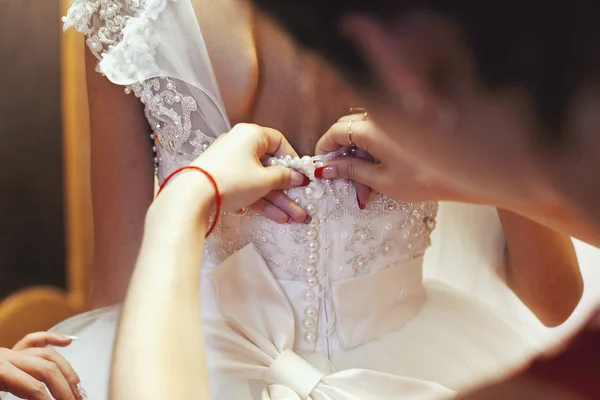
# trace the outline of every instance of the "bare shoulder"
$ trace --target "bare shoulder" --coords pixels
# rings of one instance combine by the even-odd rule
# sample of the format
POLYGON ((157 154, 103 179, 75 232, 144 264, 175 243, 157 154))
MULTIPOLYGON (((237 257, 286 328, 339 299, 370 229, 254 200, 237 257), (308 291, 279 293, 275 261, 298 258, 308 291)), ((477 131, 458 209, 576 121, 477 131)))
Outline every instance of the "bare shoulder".
POLYGON ((193 6, 204 37, 213 68, 229 115, 233 123, 242 122, 248 119, 252 109, 258 86, 258 67, 257 54, 253 32, 253 11, 249 3, 244 0, 190 0, 193 6))

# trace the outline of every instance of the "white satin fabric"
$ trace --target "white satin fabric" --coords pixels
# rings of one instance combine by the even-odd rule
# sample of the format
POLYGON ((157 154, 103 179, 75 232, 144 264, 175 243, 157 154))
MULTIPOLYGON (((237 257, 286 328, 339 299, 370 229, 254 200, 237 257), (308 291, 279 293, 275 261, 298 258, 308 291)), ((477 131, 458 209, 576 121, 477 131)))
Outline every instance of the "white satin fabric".
MULTIPOLYGON (((205 244, 202 289, 202 306, 213 400, 306 399, 363 400, 448 398, 457 390, 511 370, 532 355, 531 330, 512 312, 517 301, 509 296, 495 271, 501 271, 502 232, 497 224, 476 223, 477 229, 470 229, 471 222, 490 221, 459 213, 446 224, 434 239, 423 277, 421 260, 436 222, 436 203, 408 204, 377 195, 365 210, 358 209, 354 187, 345 182, 312 181, 310 187, 288 193, 300 206, 315 210, 310 226, 278 225, 257 216, 223 215, 218 229, 205 244), (317 313, 310 325, 304 325, 308 305, 317 313), (315 341, 306 340, 306 333, 315 334, 315 341), (316 281, 309 282, 308 267, 316 281)), ((123 85, 144 104, 156 152, 156 170, 159 180, 195 158, 230 126, 197 18, 190 0, 75 0, 65 20, 65 28, 72 26, 86 35, 89 47, 99 60, 98 70, 114 83, 123 85)), ((106 400, 112 351, 119 312, 118 306, 77 316, 58 325, 54 330, 82 338, 60 351, 76 369, 91 400, 106 400)), ((319 160, 308 158, 313 168, 319 160)), ((495 209, 484 211, 494 217, 495 209)))
MULTIPOLYGON (((400 394, 411 399, 439 399, 452 397, 454 392, 436 383, 393 375, 365 369, 348 369, 327 374, 317 369, 294 352, 295 334, 295 315, 280 283, 276 281, 266 264, 253 245, 248 245, 204 277, 212 285, 220 315, 226 323, 210 323, 219 320, 219 315, 206 318, 205 328, 207 345, 218 352, 219 356, 212 361, 211 369, 219 373, 263 381, 266 385, 261 396, 262 400, 290 400, 294 399, 331 400, 358 400, 362 399, 383 400, 397 399, 400 394)), ((370 296, 364 309, 373 311, 376 319, 359 325, 340 324, 341 337, 357 335, 352 329, 367 325, 385 329, 391 323, 404 324, 390 317, 397 314, 392 308, 399 303, 397 286, 401 283, 390 279, 390 273, 379 273, 366 278, 377 277, 369 284, 380 287, 379 296, 370 296), (388 302, 388 307, 381 308, 382 304, 388 302), (382 315, 381 310, 387 310, 387 315, 382 315)), ((338 288, 339 300, 345 304, 350 298, 344 294, 357 293, 338 288)), ((369 336, 373 335, 373 330, 364 332, 369 336)), ((365 337, 359 337, 356 341, 365 341, 365 337)), ((425 293, 422 289, 423 301, 425 293)))

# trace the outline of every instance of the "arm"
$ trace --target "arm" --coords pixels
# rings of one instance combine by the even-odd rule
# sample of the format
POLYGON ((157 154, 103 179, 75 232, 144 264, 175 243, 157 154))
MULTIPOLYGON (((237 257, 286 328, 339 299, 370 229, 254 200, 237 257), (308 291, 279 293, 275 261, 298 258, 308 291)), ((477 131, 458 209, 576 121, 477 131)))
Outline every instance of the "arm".
POLYGON ((144 115, 142 105, 135 96, 125 94, 123 87, 114 85, 94 70, 98 60, 86 48, 86 66, 91 132, 91 180, 94 226, 94 258, 92 306, 97 307, 109 305, 122 301, 132 272, 141 241, 145 214, 153 197, 154 184, 150 133, 150 129, 144 115))
MULTIPOLYGON (((496 206, 524 216, 543 225, 596 246, 600 246, 600 230, 574 210, 572 205, 559 198, 550 200, 548 204, 534 203, 526 199, 509 196, 498 197, 496 192, 489 192, 480 187, 475 191, 466 192, 460 188, 449 186, 447 181, 436 176, 424 175, 418 161, 407 157, 403 150, 388 136, 369 120, 360 120, 360 116, 353 116, 357 120, 353 125, 352 141, 360 148, 368 149, 369 154, 380 162, 374 163, 354 157, 346 157, 330 161, 320 172, 323 178, 332 179, 350 179, 370 187, 375 191, 396 199, 415 202, 433 200, 459 202, 496 206)), ((337 122, 317 143, 316 154, 324 154, 348 145, 347 121, 337 122)))
MULTIPOLYGON (((200 302, 200 283, 204 238, 209 217, 214 213, 215 189, 202 173, 184 171, 172 180, 151 206, 147 216, 143 241, 136 267, 121 316, 112 371, 111 399, 209 399, 204 350, 200 302)), ((263 167, 259 160, 267 154, 298 156, 279 132, 251 125, 239 125, 218 140, 192 164, 211 173, 216 181, 222 196, 224 212, 233 212, 255 202, 274 190, 281 190, 307 185, 308 178, 296 171, 281 167, 263 167)))
POLYGON ((111 399, 209 399, 208 384, 204 347, 202 328, 199 285, 204 236, 214 200, 214 189, 206 179, 195 173, 185 173, 175 179, 150 208, 147 218, 145 234, 136 268, 122 313, 111 384, 111 399))
POLYGON ((505 233, 507 244, 507 271, 506 280, 507 284, 532 312, 547 326, 556 326, 565 321, 571 314, 579 302, 583 291, 583 283, 576 254, 570 237, 525 218, 512 212, 499 209, 498 213, 505 233))
POLYGON ((75 338, 60 335, 56 333, 46 332, 38 332, 27 335, 11 349, 0 348, 0 398, 4 398, 1 392, 8 392, 19 398, 36 399, 50 399, 49 391, 53 398, 60 400, 83 400, 85 392, 78 376, 72 367, 63 356, 49 346, 64 347, 70 345, 75 338))

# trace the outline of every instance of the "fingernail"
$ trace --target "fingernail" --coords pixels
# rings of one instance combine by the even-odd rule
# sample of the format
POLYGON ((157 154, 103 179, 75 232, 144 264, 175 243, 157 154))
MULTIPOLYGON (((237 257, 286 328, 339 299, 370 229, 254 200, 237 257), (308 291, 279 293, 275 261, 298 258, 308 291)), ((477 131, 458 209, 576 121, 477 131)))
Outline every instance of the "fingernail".
POLYGON ((309 215, 308 215, 304 222, 304 224, 310 224, 312 221, 312 217, 309 215))
POLYGON ((288 217, 287 224, 291 224, 293 223, 293 219, 292 217, 288 217))
POLYGON ((317 179, 333 179, 337 178, 338 174, 337 173, 337 169, 333 166, 323 166, 325 167, 320 167, 315 169, 314 174, 317 179))
POLYGON ((359 198, 357 193, 357 202, 360 210, 364 210, 365 209, 365 205, 361 203, 359 198))
POLYGON ((78 392, 83 400, 87 400, 87 393, 81 382, 80 382, 77 384, 77 388, 78 392))
POLYGON ((292 171, 291 174, 291 182, 290 182, 292 186, 302 187, 303 186, 308 186, 310 183, 310 179, 305 175, 301 173, 296 171, 292 171))
POLYGON ((70 335, 60 335, 67 339, 72 340, 80 340, 79 337, 70 335))

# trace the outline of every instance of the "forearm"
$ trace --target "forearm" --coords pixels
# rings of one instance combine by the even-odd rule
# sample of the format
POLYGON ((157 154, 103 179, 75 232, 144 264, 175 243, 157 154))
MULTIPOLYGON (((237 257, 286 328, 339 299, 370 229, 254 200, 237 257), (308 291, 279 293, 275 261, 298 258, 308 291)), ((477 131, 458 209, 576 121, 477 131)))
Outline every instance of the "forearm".
POLYGON ((596 229, 584 218, 574 211, 563 205, 540 206, 530 205, 532 206, 515 207, 511 210, 517 213, 555 230, 561 232, 597 247, 600 247, 600 232, 596 229))
POLYGON ((587 220, 570 208, 568 204, 556 202, 552 204, 543 204, 507 202, 493 197, 485 196, 466 195, 449 187, 436 187, 431 190, 435 195, 431 198, 441 201, 459 202, 483 205, 492 205, 502 209, 509 210, 547 227, 595 246, 600 247, 600 232, 591 224, 587 220))
POLYGON ((208 383, 205 364, 199 295, 202 252, 207 223, 214 200, 214 188, 202 177, 186 173, 174 180, 172 185, 184 185, 182 190, 165 191, 149 211, 141 250, 123 310, 113 368, 112 397, 116 399, 147 398, 208 398, 208 383), (196 189, 189 191, 190 185, 196 189))
POLYGON ((570 237, 554 230, 509 211, 497 210, 506 236, 507 248, 506 282, 514 292, 540 319, 544 324, 553 326, 563 322, 568 318, 580 300, 583 288, 583 284, 575 251, 570 237))

